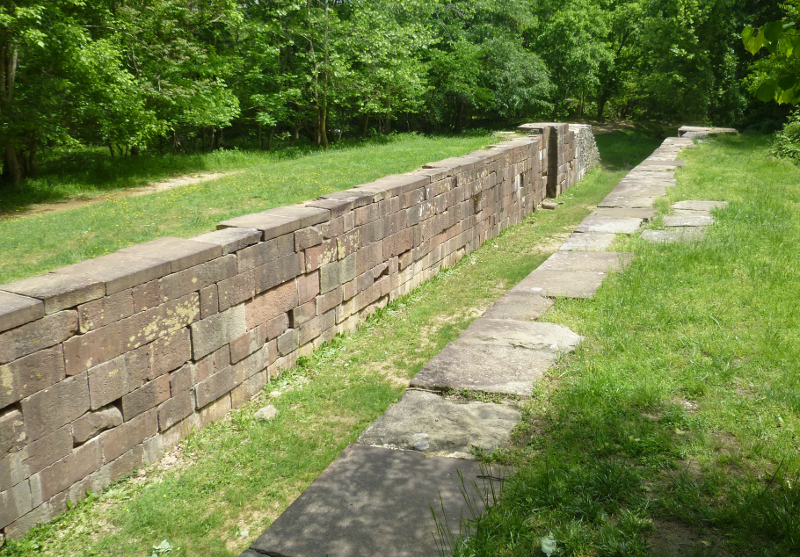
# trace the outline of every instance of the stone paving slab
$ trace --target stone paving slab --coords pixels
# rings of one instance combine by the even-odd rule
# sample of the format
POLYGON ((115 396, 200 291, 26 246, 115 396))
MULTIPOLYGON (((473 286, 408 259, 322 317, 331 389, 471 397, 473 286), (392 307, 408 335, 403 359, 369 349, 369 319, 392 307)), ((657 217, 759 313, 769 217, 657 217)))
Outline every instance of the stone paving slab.
POLYGON ((592 213, 601 216, 620 218, 639 218, 645 221, 651 221, 657 212, 655 209, 635 208, 598 208, 592 213))
POLYGON ((596 215, 588 215, 575 230, 578 232, 592 232, 623 233, 630 234, 635 232, 641 227, 643 220, 636 218, 621 218, 596 215))
POLYGON ((549 298, 531 293, 515 292, 508 292, 496 301, 482 316, 483 318, 502 319, 510 319, 522 321, 532 321, 537 319, 554 305, 554 301, 549 298))
POLYGON ((476 401, 456 402, 442 398, 439 394, 409 389, 401 399, 363 431, 358 440, 359 444, 406 450, 415 450, 432 455, 460 458, 471 458, 472 448, 490 452, 507 445, 511 431, 520 419, 521 411, 509 405, 476 401))
POLYGON ((704 233, 701 228, 691 227, 686 228, 665 230, 646 230, 642 232, 642 239, 653 242, 671 243, 685 241, 698 241, 704 239, 704 233))
POLYGON ((565 241, 560 248, 560 250, 567 251, 596 251, 600 252, 607 251, 617 234, 602 232, 573 232, 565 241))
MULTIPOLYGON (((337 458, 275 521, 241 557, 372 557, 379 555, 398 557, 419 557, 437 555, 436 528, 431 509, 442 519, 443 511, 451 531, 457 535, 460 518, 471 518, 465 499, 473 500, 478 513, 483 511, 490 481, 477 461, 431 457, 412 451, 402 451, 350 444, 337 458)), ((501 482, 495 481, 494 490, 499 491, 501 482)))
POLYGON ((661 196, 666 195, 669 185, 665 183, 659 184, 649 183, 651 184, 643 184, 636 182, 620 182, 609 194, 627 194, 650 195, 661 196))
MULTIPOLYGON (((507 346, 532 350, 540 350, 552 352, 568 352, 573 350, 583 338, 565 326, 560 324, 536 322, 526 322, 510 320, 482 318, 478 318, 464 330, 459 338, 459 342, 492 345, 507 346)), ((514 291, 522 291, 515 287, 514 291)))
POLYGON ((411 380, 410 386, 435 390, 453 389, 457 391, 464 390, 526 396, 532 393, 533 382, 539 379, 556 362, 556 355, 548 351, 529 350, 507 346, 485 345, 467 342, 461 342, 457 340, 447 346, 424 366, 411 380))
POLYGON ((674 203, 670 206, 674 209, 701 211, 710 211, 714 209, 723 209, 728 206, 728 202, 722 201, 708 201, 686 200, 674 203))
POLYGON ((621 195, 609 194, 598 206, 598 208, 649 208, 653 207, 656 199, 661 196, 627 195, 621 195))
POLYGON ((592 298, 601 284, 607 273, 601 272, 551 271, 536 269, 511 290, 528 292, 553 297, 557 296, 575 298, 592 298))
POLYGON ((675 215, 698 216, 704 216, 708 217, 713 218, 713 216, 709 211, 701 210, 676 209, 675 209, 671 210, 675 215))
POLYGON ((557 251, 541 264, 538 269, 549 271, 579 271, 602 272, 617 271, 628 265, 634 254, 625 252, 567 251, 557 251))
POLYGON ((648 157, 648 159, 646 159, 640 163, 640 166, 660 166, 666 164, 670 166, 681 167, 685 165, 686 161, 680 160, 664 161, 648 157))
POLYGON ((709 215, 678 215, 674 216, 664 216, 663 223, 665 227, 698 227, 707 226, 713 224, 715 221, 714 217, 709 215))

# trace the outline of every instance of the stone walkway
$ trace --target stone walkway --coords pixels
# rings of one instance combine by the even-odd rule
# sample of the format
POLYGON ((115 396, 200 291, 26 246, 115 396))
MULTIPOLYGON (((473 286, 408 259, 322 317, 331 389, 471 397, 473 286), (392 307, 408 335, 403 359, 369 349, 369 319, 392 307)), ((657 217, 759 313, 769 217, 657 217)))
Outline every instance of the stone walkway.
MULTIPOLYGON (((520 416, 514 401, 531 394, 533 384, 553 365, 559 355, 574 350, 582 338, 563 325, 536 321, 553 305, 552 297, 592 298, 608 272, 624 270, 634 254, 607 251, 617 234, 632 234, 655 216, 654 201, 675 184, 674 170, 684 162, 675 160, 681 149, 694 146, 691 139, 669 138, 643 163, 634 168, 578 227, 557 252, 501 298, 420 370, 401 399, 366 429, 254 543, 242 556, 302 557, 419 556, 438 554, 437 543, 441 542, 432 512, 456 535, 462 518, 469 519, 491 502, 487 494, 499 491, 503 471, 483 469, 474 459, 475 452, 490 452, 505 445, 520 416), (495 394, 500 402, 483 402, 444 395, 466 391, 495 394)), ((673 215, 664 218, 665 230, 646 230, 642 236, 653 241, 673 241, 702 236, 702 228, 715 222, 710 211, 727 204, 707 201, 684 201, 672 205, 673 215)))

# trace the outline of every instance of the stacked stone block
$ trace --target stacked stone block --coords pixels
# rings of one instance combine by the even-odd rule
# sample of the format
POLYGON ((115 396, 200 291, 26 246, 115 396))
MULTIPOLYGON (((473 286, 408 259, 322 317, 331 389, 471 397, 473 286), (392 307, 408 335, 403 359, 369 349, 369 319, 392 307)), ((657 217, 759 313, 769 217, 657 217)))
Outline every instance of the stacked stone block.
MULTIPOLYGON (((276 375, 339 333, 353 331, 368 314, 410 291, 532 212, 545 197, 552 160, 542 136, 530 136, 460 157, 429 164, 414 172, 387 177, 300 205, 277 208, 224 221, 214 231, 191 239, 163 238, 0 287, 0 529, 9 537, 19 537, 38 522, 48 521, 89 490, 98 491, 155 458, 194 428, 200 428, 253 398, 276 375)), ((575 134, 557 125, 558 178, 565 184, 575 134)))

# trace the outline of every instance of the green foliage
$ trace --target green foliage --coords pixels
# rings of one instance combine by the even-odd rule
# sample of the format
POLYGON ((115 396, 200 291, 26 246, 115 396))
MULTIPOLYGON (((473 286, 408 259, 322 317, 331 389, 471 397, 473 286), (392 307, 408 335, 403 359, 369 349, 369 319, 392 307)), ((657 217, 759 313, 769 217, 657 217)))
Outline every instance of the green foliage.
POLYGON ((800 165, 800 111, 796 110, 783 127, 782 130, 776 133, 775 140, 771 149, 772 154, 778 157, 790 159, 800 165))

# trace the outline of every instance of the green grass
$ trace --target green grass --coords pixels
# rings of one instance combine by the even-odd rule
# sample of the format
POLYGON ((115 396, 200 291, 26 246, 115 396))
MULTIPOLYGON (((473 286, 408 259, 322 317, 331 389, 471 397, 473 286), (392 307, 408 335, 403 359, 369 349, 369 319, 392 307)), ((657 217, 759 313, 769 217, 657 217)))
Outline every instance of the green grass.
POLYGON ((543 536, 554 537, 558 555, 585 556, 692 555, 784 556, 800 554, 800 371, 800 296, 800 168, 767 158, 768 140, 763 137, 722 138, 682 153, 688 164, 678 174, 678 184, 659 205, 665 211, 671 202, 684 199, 728 200, 730 204, 700 243, 653 245, 634 237, 623 249, 637 253, 629 271, 609 277, 593 300, 559 300, 545 319, 567 325, 587 339, 577 351, 561 361, 530 402, 514 448, 497 458, 520 469, 507 485, 502 502, 475 525, 472 538, 455 553, 460 556, 540 556, 543 536))
MULTIPOLYGON (((381 310, 351 336, 338 338, 266 387, 264 397, 232 413, 229 418, 212 425, 182 442, 182 463, 166 471, 155 466, 117 484, 48 525, 40 527, 5 550, 6 556, 145 556, 165 538, 175 548, 169 557, 238 555, 334 459, 336 455, 405 391, 404 383, 498 297, 540 264, 625 174, 599 168, 561 198, 565 203, 556 211, 539 211, 419 288, 381 310), (283 393, 268 400, 280 410, 277 418, 270 422, 255 422, 252 414, 267 403, 268 393, 277 390, 283 393)), ((636 134, 619 134, 615 146, 636 163, 660 143, 636 134)))
MULTIPOLYGON (((286 151, 275 154, 232 151, 184 157, 147 157, 115 161, 113 166, 98 153, 81 154, 86 162, 66 162, 64 172, 26 184, 25 195, 36 197, 42 191, 41 180, 52 180, 52 188, 59 196, 74 197, 101 190, 114 192, 183 170, 243 171, 216 180, 177 188, 165 192, 137 197, 113 198, 98 204, 60 212, 0 220, 0 284, 46 272, 53 269, 106 254, 128 246, 165 236, 188 237, 214 229, 218 222, 232 217, 317 198, 323 194, 352 187, 390 174, 407 172, 427 163, 479 149, 492 142, 488 134, 453 137, 430 137, 403 134, 363 144, 342 146, 327 152, 298 151, 297 157, 287 157, 286 151), (87 169, 81 174, 82 165, 87 169)), ((22 194, 15 190, 0 196, 12 204, 22 194)))

